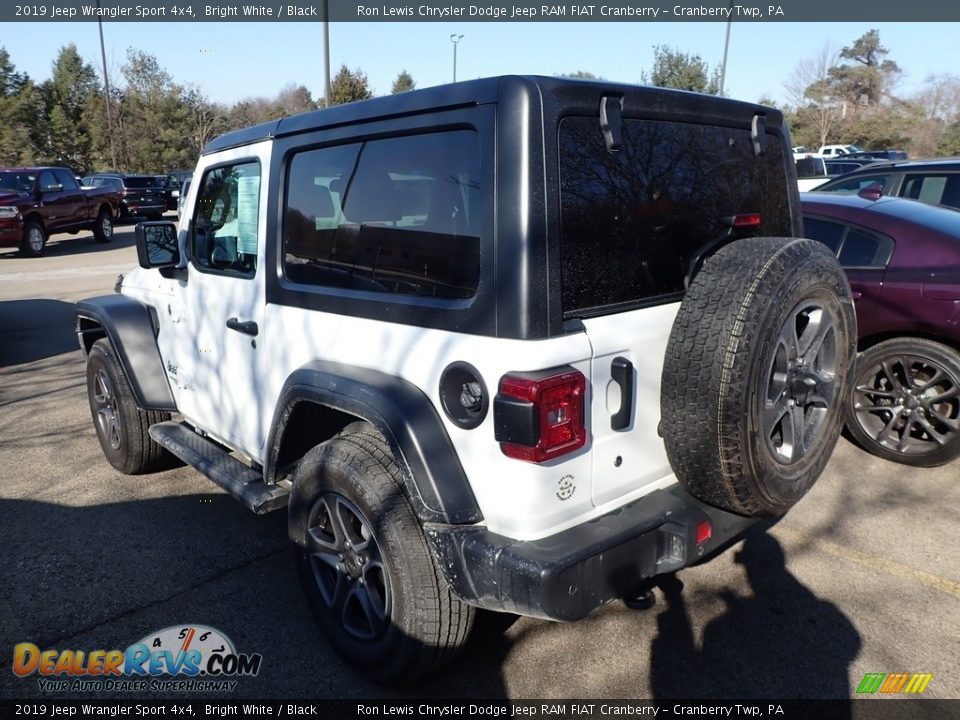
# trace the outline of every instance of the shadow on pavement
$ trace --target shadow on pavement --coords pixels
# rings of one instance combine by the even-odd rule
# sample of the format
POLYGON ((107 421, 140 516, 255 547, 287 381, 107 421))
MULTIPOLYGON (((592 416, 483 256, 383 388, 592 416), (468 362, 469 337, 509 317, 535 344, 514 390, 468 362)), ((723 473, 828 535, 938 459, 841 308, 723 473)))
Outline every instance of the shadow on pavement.
MULTIPOLYGON (((510 643, 502 634, 510 617, 492 617, 481 623, 463 655, 438 675, 416 686, 395 690, 374 685, 353 671, 334 654, 319 631, 302 595, 287 539, 285 511, 256 518, 225 494, 213 493, 128 501, 80 507, 30 500, 0 499, 0 523, 6 539, 0 547, 0 565, 5 571, 0 590, 0 699, 43 696, 35 676, 20 679, 12 673, 12 647, 28 641, 43 649, 123 649, 156 630, 183 624, 200 624, 219 629, 231 639, 240 653, 262 653, 263 663, 257 677, 241 678, 235 691, 222 697, 302 698, 505 697, 501 668, 510 643)), ((154 492, 164 487, 163 475, 114 478, 121 491, 154 492)))
POLYGON ((721 594, 727 609, 707 625, 698 648, 682 592, 683 584, 676 575, 664 576, 659 583, 666 606, 657 617, 658 634, 651 647, 651 688, 655 699, 694 698, 848 698, 852 695, 848 680, 849 667, 860 651, 861 638, 852 622, 832 603, 821 600, 786 569, 783 547, 759 525, 750 531, 734 559, 744 567, 753 595, 741 596, 728 590, 721 594))
POLYGON ((72 330, 75 304, 52 299, 0 300, 0 367, 7 367, 32 362, 79 349, 78 341, 72 330))
MULTIPOLYGON (((85 231, 74 235, 62 234, 54 235, 48 242, 45 252, 44 257, 70 256, 100 252, 135 246, 135 239, 133 225, 121 227, 119 223, 115 226, 113 238, 107 243, 98 243, 90 232, 85 231)), ((16 248, 0 248, 0 260, 32 260, 21 256, 16 248)), ((43 258, 31 259, 35 262, 42 262, 43 258)))

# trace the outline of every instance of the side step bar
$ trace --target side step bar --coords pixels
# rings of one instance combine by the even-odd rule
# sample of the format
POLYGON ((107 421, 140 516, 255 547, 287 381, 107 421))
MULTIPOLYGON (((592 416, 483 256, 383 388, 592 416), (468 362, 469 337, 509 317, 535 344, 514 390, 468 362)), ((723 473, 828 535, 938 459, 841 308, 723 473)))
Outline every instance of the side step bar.
POLYGON ((265 485, 261 474, 240 462, 217 444, 201 436, 185 424, 169 421, 152 425, 149 429, 150 436, 157 442, 183 461, 198 470, 255 513, 262 514, 285 507, 288 501, 289 490, 276 485, 265 485))

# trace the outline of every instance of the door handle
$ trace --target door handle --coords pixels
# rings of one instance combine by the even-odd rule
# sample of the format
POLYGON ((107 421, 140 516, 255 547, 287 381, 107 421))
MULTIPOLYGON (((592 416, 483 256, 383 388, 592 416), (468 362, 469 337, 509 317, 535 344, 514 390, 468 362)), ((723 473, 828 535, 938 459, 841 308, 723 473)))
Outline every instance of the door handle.
POLYGON ((226 322, 226 327, 233 330, 252 336, 257 336, 259 331, 257 323, 253 321, 241 321, 236 318, 229 318, 226 322))
POLYGON ((862 292, 858 290, 852 290, 851 293, 853 299, 861 299, 862 297, 862 292))
POLYGON ((621 401, 620 408, 611 417, 611 430, 622 430, 628 428, 632 420, 633 390, 634 383, 633 374, 633 364, 625 358, 618 356, 611 363, 611 378, 620 387, 621 401))

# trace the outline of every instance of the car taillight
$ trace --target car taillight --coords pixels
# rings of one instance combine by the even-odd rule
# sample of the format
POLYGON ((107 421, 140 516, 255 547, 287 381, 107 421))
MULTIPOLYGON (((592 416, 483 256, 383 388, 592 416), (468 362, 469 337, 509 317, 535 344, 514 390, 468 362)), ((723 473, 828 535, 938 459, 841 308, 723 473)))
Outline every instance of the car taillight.
POLYGON ((760 213, 743 213, 733 216, 732 224, 735 228, 758 227, 762 224, 762 217, 760 213))
POLYGON ((494 401, 494 417, 495 435, 504 454, 510 457, 536 463, 541 463, 577 450, 585 445, 586 439, 584 414, 585 376, 578 371, 572 369, 558 372, 556 370, 536 373, 517 373, 504 376, 500 383, 500 391, 494 401))

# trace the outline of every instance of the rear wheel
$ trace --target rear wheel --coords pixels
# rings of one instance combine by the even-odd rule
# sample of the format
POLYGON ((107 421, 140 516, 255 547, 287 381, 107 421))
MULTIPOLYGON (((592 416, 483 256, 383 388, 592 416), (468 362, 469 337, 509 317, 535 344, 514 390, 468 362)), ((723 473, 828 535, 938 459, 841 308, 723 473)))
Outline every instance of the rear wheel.
POLYGON ((353 430, 316 447, 303 458, 298 469, 289 506, 290 533, 297 544, 296 551, 302 586, 321 630, 338 653, 361 672, 378 681, 389 683, 414 680, 435 671, 464 645, 473 623, 474 609, 460 602, 441 579, 426 543, 424 532, 403 489, 400 471, 384 439, 374 432, 353 430))
POLYGON ((45 252, 47 240, 47 233, 42 223, 37 220, 28 220, 24 226, 23 237, 20 248, 21 254, 27 257, 41 257, 45 252))
POLYGON ((93 229, 95 239, 99 243, 106 243, 111 241, 113 234, 113 219, 110 213, 107 209, 102 209, 99 214, 93 229))
POLYGON ((732 242, 709 258, 691 284, 678 313, 668 345, 662 378, 661 431, 670 462, 679 480, 700 500, 748 516, 782 514, 813 486, 828 461, 842 428, 844 404, 855 354, 856 322, 849 286, 842 270, 826 246, 806 239, 749 238, 732 242))
POLYGON ((869 452, 882 458, 909 465, 929 467, 945 464, 960 455, 960 354, 948 347, 936 342, 917 338, 898 338, 882 342, 868 349, 859 356, 854 390, 847 411, 847 426, 856 441, 869 452))

